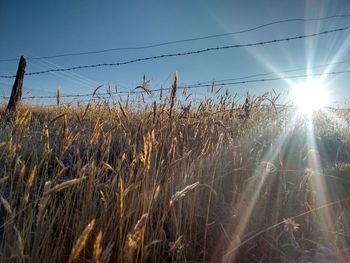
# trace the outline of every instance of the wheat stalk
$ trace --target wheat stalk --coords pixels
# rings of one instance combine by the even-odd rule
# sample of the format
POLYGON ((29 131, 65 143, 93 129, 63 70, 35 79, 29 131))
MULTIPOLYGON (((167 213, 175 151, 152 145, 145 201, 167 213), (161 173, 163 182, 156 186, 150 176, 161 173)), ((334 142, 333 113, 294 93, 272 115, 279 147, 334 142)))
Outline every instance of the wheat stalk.
POLYGON ((93 262, 96 263, 101 263, 101 258, 102 250, 101 243, 103 235, 101 230, 100 230, 95 240, 93 251, 93 262))
POLYGON ((101 257, 100 258, 100 262, 103 263, 109 263, 110 261, 110 259, 113 247, 114 247, 114 242, 110 242, 102 253, 101 257))
POLYGON ((75 261, 78 257, 81 252, 85 246, 88 238, 91 232, 94 227, 95 223, 95 219, 93 219, 85 228, 84 230, 76 242, 70 254, 70 256, 68 262, 69 263, 71 263, 75 261))
POLYGON ((51 185, 51 181, 47 181, 44 186, 44 189, 43 194, 39 202, 38 208, 37 223, 38 224, 39 224, 41 220, 45 210, 48 202, 49 200, 50 195, 47 193, 50 191, 51 185))
POLYGON ((29 200, 29 198, 30 190, 34 182, 35 178, 37 174, 37 166, 35 165, 32 169, 29 177, 27 182, 25 192, 22 200, 22 204, 23 206, 27 204, 29 200))
POLYGON ((14 227, 13 225, 13 228, 16 234, 17 240, 17 244, 19 255, 23 263, 24 259, 24 250, 25 248, 23 240, 20 232, 15 225, 14 227))
POLYGON ((88 178, 89 177, 83 177, 79 178, 73 179, 70 180, 57 185, 48 190, 44 195, 45 196, 49 195, 53 193, 58 192, 69 187, 80 183, 88 178))
POLYGON ((173 81, 170 97, 170 104, 169 117, 171 118, 172 116, 173 108, 175 104, 177 89, 178 81, 178 77, 177 73, 175 74, 174 83, 173 81))
POLYGON ((200 183, 199 181, 187 186, 181 190, 176 192, 175 195, 174 193, 170 199, 170 201, 169 203, 171 207, 173 205, 173 203, 186 196, 186 194, 190 192, 192 190, 196 188, 200 183))
POLYGON ((128 233, 126 241, 124 246, 124 250, 125 256, 129 263, 134 261, 135 252, 139 246, 141 241, 142 234, 144 230, 148 217, 148 213, 144 213, 146 214, 143 214, 134 227, 133 231, 129 233, 128 233))
POLYGON ((1 203, 3 206, 6 212, 9 216, 10 217, 12 217, 13 213, 13 211, 10 204, 9 203, 2 195, 0 195, 0 199, 1 203))
POLYGON ((120 101, 118 101, 119 106, 121 111, 122 111, 123 116, 127 119, 128 116, 126 111, 122 105, 120 101))

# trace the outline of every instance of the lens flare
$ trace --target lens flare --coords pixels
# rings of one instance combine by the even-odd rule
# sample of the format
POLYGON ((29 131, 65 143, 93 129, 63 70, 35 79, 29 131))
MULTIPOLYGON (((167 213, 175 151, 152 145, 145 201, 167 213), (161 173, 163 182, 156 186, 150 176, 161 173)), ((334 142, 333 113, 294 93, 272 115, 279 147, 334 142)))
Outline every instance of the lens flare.
POLYGON ((309 114, 316 110, 318 110, 330 103, 330 95, 328 90, 324 82, 320 80, 310 79, 302 83, 293 87, 293 92, 291 97, 292 101, 296 104, 300 111, 304 112, 309 114))

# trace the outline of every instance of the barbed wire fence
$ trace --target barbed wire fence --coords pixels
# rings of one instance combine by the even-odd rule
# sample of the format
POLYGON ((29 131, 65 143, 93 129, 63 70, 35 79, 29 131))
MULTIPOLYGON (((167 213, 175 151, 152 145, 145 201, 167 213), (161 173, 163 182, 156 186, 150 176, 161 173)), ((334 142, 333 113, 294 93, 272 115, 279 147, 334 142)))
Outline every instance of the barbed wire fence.
MULTIPOLYGON (((333 33, 345 31, 350 29, 350 26, 346 26, 338 28, 315 33, 263 41, 243 44, 230 45, 213 47, 183 52, 171 53, 134 59, 126 61, 111 63, 103 63, 87 65, 82 65, 65 68, 51 68, 47 70, 24 73, 24 76, 34 76, 49 73, 72 71, 91 68, 119 66, 141 62, 162 59, 166 58, 187 56, 209 52, 213 52, 230 49, 247 47, 260 46, 309 38, 317 37, 333 33)), ((350 73, 350 70, 345 70, 341 71, 335 71, 320 73, 306 74, 283 77, 252 79, 246 79, 271 74, 277 74, 277 72, 272 72, 252 75, 244 77, 221 80, 214 82, 205 81, 196 84, 179 86, 178 89, 191 89, 208 88, 215 84, 221 87, 236 85, 241 84, 246 84, 291 79, 302 78, 306 78, 314 76, 320 76, 344 74, 350 73)), ((126 96, 142 94, 146 93, 151 94, 163 91, 169 90, 172 88, 160 88, 156 89, 151 89, 147 91, 143 90, 120 91, 99 93, 98 96, 111 96, 113 95, 126 96)), ((70 94, 60 95, 61 98, 75 98, 92 97, 94 93, 87 93, 85 94, 70 94)), ((24 100, 39 99, 54 99, 58 96, 51 95, 53 96, 25 96, 20 99, 24 100)), ((0 79, 11 79, 16 78, 16 75, 0 75, 0 79)), ((251 31, 262 27, 270 25, 275 23, 270 23, 252 29, 247 31, 251 31)), ((348 63, 350 60, 346 60, 332 64, 348 63)), ((191 41, 200 39, 202 38, 193 38, 195 39, 179 40, 182 41, 191 41)), ((0 96, 3 99, 12 99, 8 96, 0 96)), ((165 42, 158 45, 172 44, 172 42, 165 42)), ((296 71, 301 69, 284 71, 284 73, 296 71)), ((221 35, 208 36, 211 37, 217 37, 225 34, 219 34, 221 35)), ((276 23, 284 22, 290 20, 284 20, 282 21, 277 21, 276 23)), ((236 34, 238 32, 227 33, 230 34, 236 34)), ((321 67, 327 65, 327 64, 318 66, 321 67)), ((240 33, 246 31, 237 31, 240 33)), ((69 54, 64 54, 64 56, 68 56, 69 54)), ((30 58, 33 59, 41 59, 40 58, 30 58)), ((141 48, 149 48, 147 46, 141 48)), ((48 57, 40 57, 44 59, 48 57)), ((343 15, 345 17, 350 15, 343 15)), ((329 17, 324 18, 325 19, 329 19, 329 17)))
MULTIPOLYGON (((235 48, 251 47, 256 46, 262 46, 274 43, 287 42, 287 41, 298 40, 339 32, 349 30, 350 26, 338 28, 332 30, 328 30, 316 33, 296 36, 292 37, 276 39, 264 41, 245 44, 228 45, 224 46, 213 47, 202 49, 184 52, 171 53, 165 54, 134 59, 126 61, 111 63, 103 63, 88 65, 82 65, 66 68, 57 68, 40 71, 25 73, 25 76, 29 76, 38 75, 44 74, 52 72, 59 72, 72 71, 82 69, 94 68, 103 67, 120 66, 146 61, 155 60, 172 57, 190 56, 191 55, 223 50, 235 48)), ((7 79, 11 79, 16 78, 16 75, 0 75, 0 78, 7 79)))

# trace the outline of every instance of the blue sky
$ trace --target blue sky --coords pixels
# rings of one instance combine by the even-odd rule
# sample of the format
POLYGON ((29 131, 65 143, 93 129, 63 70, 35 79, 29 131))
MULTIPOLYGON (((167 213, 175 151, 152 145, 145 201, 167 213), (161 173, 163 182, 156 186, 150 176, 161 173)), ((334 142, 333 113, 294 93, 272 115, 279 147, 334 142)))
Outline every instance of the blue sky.
MULTIPOLYGON (((350 1, 297 1, 226 1, 222 0, 212 1, 179 0, 175 1, 162 0, 156 1, 88 1, 84 0, 45 1, 41 0, 29 1, 1 0, 0 5, 0 59, 17 58, 21 55, 28 57, 52 55, 64 53, 90 51, 119 47, 139 46, 169 41, 223 33, 246 29, 274 21, 292 18, 314 18, 340 14, 350 14, 350 1)), ((59 84, 62 94, 89 93, 98 85, 117 85, 119 90, 131 90, 142 82, 143 73, 150 81, 152 88, 158 88, 162 84, 169 86, 175 72, 179 74, 180 83, 189 84, 215 79, 234 78, 253 74, 307 67, 350 59, 349 48, 350 30, 329 35, 263 46, 232 49, 184 57, 171 58, 137 63, 123 66, 82 70, 66 73, 45 74, 25 77, 24 95, 54 95, 59 84)), ((248 33, 200 41, 190 42, 144 50, 120 51, 91 55, 27 61, 27 72, 37 71, 57 67, 67 67, 100 63, 109 63, 168 53, 187 51, 218 46, 249 43, 313 33, 349 25, 350 17, 314 22, 295 22, 276 25, 248 33)), ((274 89, 278 91, 286 91, 290 89, 286 81, 275 81, 273 82, 244 84, 227 87, 231 92, 259 94, 274 89)), ((350 97, 349 86, 350 74, 341 74, 326 79, 335 100, 343 100, 350 97)), ((0 75, 15 74, 17 66, 15 62, 0 62, 0 75)), ((9 95, 13 80, 0 79, 0 95, 9 95)), ((330 70, 349 70, 350 63, 338 65, 330 70)), ((305 74, 306 70, 283 75, 292 75, 305 74)), ((195 90, 196 95, 205 94, 205 90, 195 90)), ((325 68, 309 71, 317 73, 323 72, 325 68)))

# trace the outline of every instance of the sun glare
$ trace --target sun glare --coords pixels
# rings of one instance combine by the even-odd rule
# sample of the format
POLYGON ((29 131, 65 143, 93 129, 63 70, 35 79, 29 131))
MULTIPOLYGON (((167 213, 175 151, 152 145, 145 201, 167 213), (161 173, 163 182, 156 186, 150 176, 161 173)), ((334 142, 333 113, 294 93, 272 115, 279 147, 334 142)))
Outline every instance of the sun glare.
POLYGON ((300 84, 293 87, 292 100, 296 105, 299 109, 301 111, 305 113, 311 113, 316 110, 320 109, 328 104, 330 100, 329 92, 325 84, 320 80, 313 80, 310 79, 300 84))

